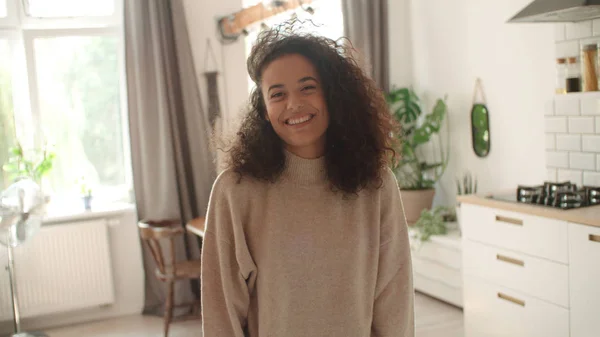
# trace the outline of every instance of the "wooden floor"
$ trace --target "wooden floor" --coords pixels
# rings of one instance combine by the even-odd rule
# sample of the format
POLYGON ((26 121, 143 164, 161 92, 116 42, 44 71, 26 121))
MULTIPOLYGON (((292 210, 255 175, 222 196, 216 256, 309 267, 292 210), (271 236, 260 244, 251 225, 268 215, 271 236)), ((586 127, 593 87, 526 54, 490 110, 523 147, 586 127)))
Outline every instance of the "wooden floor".
MULTIPOLYGON (((51 337, 139 337, 162 337, 162 319, 158 317, 153 317, 137 315, 115 319, 50 330, 45 332, 51 337)), ((463 337, 462 316, 462 310, 421 294, 417 293, 415 300, 416 322, 416 337, 463 337)), ((169 337, 200 337, 201 321, 192 321, 178 322, 171 325, 169 337)))

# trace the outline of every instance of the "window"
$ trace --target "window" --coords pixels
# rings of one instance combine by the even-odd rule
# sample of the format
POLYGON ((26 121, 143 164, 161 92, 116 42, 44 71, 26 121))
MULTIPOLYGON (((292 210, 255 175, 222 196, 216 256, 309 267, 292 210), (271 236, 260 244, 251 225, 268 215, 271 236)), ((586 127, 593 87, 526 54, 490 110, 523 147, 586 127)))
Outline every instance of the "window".
MULTIPOLYGON (((301 8, 265 19, 264 22, 267 26, 274 26, 288 20, 294 13, 302 21, 311 20, 315 25, 311 25, 308 21, 302 28, 302 32, 307 33, 311 33, 327 37, 336 40, 344 36, 344 29, 343 14, 341 0, 314 0, 309 6, 315 11, 311 14, 301 8)), ((260 22, 255 27, 251 27, 246 38, 246 52, 248 56, 260 30, 260 22)), ((269 1, 255 0, 244 0, 244 6, 247 7, 261 3, 269 3, 269 1)), ((252 81, 248 76, 249 86, 250 91, 255 86, 252 81)), ((304 8, 308 8, 308 5, 303 5, 304 8)))
MULTIPOLYGON (((82 176, 92 188, 95 200, 108 202, 127 199, 132 185, 125 98, 123 31, 122 33, 122 0, 0 0, 0 164, 6 163, 9 157, 8 149, 19 142, 30 155, 49 144, 56 156, 52 170, 42 182, 42 188, 56 200, 79 197, 80 189, 79 180, 82 176)), ((3 171, 1 184, 4 188, 11 178, 3 171)))

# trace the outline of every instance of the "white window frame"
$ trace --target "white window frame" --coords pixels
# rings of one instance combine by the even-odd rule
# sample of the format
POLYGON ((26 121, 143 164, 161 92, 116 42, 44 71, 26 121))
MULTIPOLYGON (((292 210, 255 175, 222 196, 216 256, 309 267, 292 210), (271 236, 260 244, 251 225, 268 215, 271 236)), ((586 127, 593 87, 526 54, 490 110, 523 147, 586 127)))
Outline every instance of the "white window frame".
POLYGON ((42 136, 40 100, 34 45, 35 39, 73 36, 112 36, 119 39, 118 61, 119 77, 121 88, 121 120, 123 139, 123 150, 125 169, 125 186, 109 186, 109 190, 119 190, 119 194, 116 199, 127 200, 129 196, 129 189, 133 187, 130 144, 129 137, 129 127, 127 115, 127 98, 126 89, 123 14, 124 0, 113 0, 115 10, 112 16, 90 17, 36 18, 27 16, 25 9, 25 0, 7 0, 7 18, 0 18, 0 39, 9 39, 13 52, 19 54, 12 58, 16 62, 23 62, 15 67, 17 76, 13 76, 13 92, 24 96, 14 99, 14 111, 15 123, 31 123, 27 131, 33 134, 22 134, 23 130, 16 127, 17 137, 27 142, 32 141, 31 145, 42 146, 42 136))

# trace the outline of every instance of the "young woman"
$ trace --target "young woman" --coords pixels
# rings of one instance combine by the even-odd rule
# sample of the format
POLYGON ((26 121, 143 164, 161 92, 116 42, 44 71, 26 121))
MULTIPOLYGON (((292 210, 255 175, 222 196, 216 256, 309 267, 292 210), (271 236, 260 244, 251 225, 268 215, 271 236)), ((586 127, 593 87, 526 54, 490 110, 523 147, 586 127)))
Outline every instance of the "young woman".
POLYGON ((387 337, 414 336, 412 269, 406 224, 396 178, 387 166, 394 153, 392 143, 395 127, 382 92, 337 42, 321 37, 294 34, 285 30, 275 29, 261 34, 247 62, 249 74, 257 86, 251 95, 251 105, 230 152, 229 168, 220 175, 214 184, 210 200, 202 256, 201 289, 204 337, 387 337))

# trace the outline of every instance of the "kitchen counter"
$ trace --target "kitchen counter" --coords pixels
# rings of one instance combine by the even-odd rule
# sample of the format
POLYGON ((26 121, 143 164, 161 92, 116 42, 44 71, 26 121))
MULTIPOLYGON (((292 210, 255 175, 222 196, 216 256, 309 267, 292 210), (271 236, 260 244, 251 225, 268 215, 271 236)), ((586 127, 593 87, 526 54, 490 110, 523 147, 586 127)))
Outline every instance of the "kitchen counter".
POLYGON ((504 201, 480 195, 464 195, 456 197, 459 202, 495 208, 510 211, 523 213, 543 217, 556 219, 586 225, 600 227, 600 205, 584 207, 576 209, 568 209, 566 210, 539 205, 521 203, 504 201))

